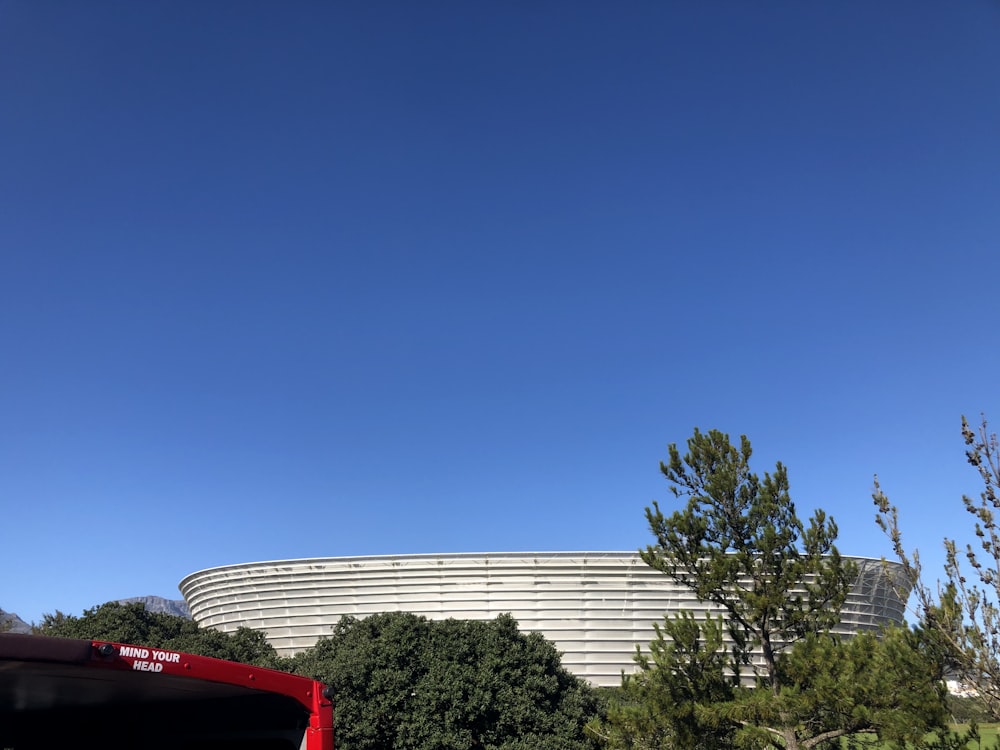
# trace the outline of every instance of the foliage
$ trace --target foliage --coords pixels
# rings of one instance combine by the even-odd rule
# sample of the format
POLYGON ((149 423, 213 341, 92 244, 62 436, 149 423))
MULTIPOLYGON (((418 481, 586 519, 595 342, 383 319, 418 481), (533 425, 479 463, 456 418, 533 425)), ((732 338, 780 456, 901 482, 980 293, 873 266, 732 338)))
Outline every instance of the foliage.
MULTIPOLYGON (((867 731, 895 740, 911 740, 943 722, 938 651, 905 631, 888 633, 883 640, 870 633, 845 642, 829 634, 857 572, 854 566, 841 558, 835 545, 837 526, 820 509, 804 524, 790 497, 787 471, 781 463, 762 478, 750 471, 751 445, 744 435, 737 447, 719 430, 703 434, 696 429, 683 458, 675 443, 669 446, 669 460, 660 466, 674 496, 686 504, 667 517, 656 503, 645 514, 658 543, 642 552, 643 560, 693 592, 697 598, 724 615, 730 643, 729 651, 720 650, 721 627, 710 619, 698 624, 700 638, 687 631, 695 620, 682 617, 664 629, 674 640, 673 648, 664 644, 660 630, 652 647, 654 679, 641 664, 637 684, 660 686, 622 709, 638 729, 644 711, 655 712, 687 669, 700 676, 697 682, 687 681, 693 712, 667 712, 669 746, 652 732, 642 744, 619 743, 613 747, 669 747, 814 748, 867 731), (717 734, 710 743, 701 744, 706 726, 717 734), (726 678, 731 681, 731 693, 724 692, 726 678)), ((622 715, 609 708, 609 721, 622 715)), ((628 696, 630 677, 623 686, 628 696)))
POLYGON ((681 612, 677 617, 665 617, 662 625, 654 624, 656 636, 647 655, 638 650, 635 657, 637 672, 624 675, 620 692, 609 701, 606 717, 592 720, 588 727, 588 732, 602 740, 606 747, 634 750, 667 747, 713 750, 731 746, 736 724, 715 720, 705 709, 715 703, 733 700, 736 681, 726 675, 721 620, 709 618, 700 624, 691 613, 681 612))
POLYGON ((890 539, 896 556, 903 565, 913 589, 922 616, 947 648, 955 675, 978 694, 989 714, 996 715, 1000 710, 1000 605, 1000 528, 996 515, 1000 508, 1000 442, 984 417, 975 431, 963 415, 961 427, 968 463, 977 470, 984 488, 977 498, 962 496, 963 506, 972 518, 974 541, 963 546, 953 539, 944 539, 945 552, 944 581, 932 590, 922 579, 923 571, 918 552, 905 550, 897 510, 883 491, 876 475, 873 497, 877 510, 877 523, 890 539))
POLYGON ((645 513, 657 543, 641 553, 644 561, 693 591, 700 600, 717 605, 726 613, 737 646, 733 667, 748 667, 776 690, 776 651, 810 633, 822 631, 834 625, 856 573, 854 566, 841 559, 835 545, 837 525, 817 509, 807 528, 799 518, 789 494, 787 471, 779 461, 773 474, 765 474, 763 480, 749 470, 752 448, 744 435, 738 448, 730 444, 729 436, 714 430, 704 435, 697 428, 688 442, 689 453, 682 458, 676 444, 669 445, 669 462, 660 464, 675 497, 688 500, 685 508, 665 517, 656 502, 645 513), (763 661, 763 673, 751 660, 751 651, 759 648, 763 661))
POLYGON ((952 722, 960 724, 976 723, 980 725, 997 721, 997 717, 989 712, 981 700, 975 697, 966 695, 949 694, 946 700, 948 713, 952 722))
POLYGON ((486 622, 455 620, 433 621, 410 613, 384 613, 361 619, 345 616, 336 626, 332 635, 291 660, 290 669, 324 681, 333 689, 337 716, 338 747, 344 750, 472 748, 567 750, 589 746, 582 728, 596 710, 598 700, 591 689, 561 666, 559 653, 541 634, 523 634, 508 614, 486 622))
POLYGON ((827 633, 809 635, 778 660, 783 688, 776 704, 785 716, 792 716, 813 740, 839 736, 855 738, 871 732, 879 741, 898 746, 922 746, 929 732, 946 735, 948 720, 941 663, 934 644, 922 629, 891 627, 882 632, 862 632, 847 640, 827 633))
POLYGON ((170 614, 149 612, 141 602, 127 603, 110 602, 87 610, 79 617, 58 612, 44 615, 41 625, 36 628, 37 633, 49 636, 103 640, 168 649, 263 666, 273 667, 278 664, 277 654, 261 632, 242 627, 230 635, 214 629, 203 629, 187 618, 170 614))

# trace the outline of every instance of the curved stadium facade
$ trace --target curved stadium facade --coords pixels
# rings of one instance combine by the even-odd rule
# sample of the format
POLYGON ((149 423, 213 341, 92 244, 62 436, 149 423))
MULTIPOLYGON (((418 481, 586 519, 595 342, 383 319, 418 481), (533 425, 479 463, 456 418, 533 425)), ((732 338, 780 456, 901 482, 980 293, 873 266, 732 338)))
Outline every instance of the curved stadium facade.
MULTIPOLYGON (((645 648, 654 636, 653 625, 666 615, 688 609, 699 614, 713 610, 662 573, 647 566, 635 552, 552 552, 544 553, 467 553, 315 558, 238 564, 207 569, 187 575, 178 585, 197 624, 230 633, 243 626, 262 631, 280 654, 288 656, 311 647, 318 639, 331 634, 333 626, 344 614, 360 617, 387 611, 405 611, 435 619, 451 618, 485 620, 510 612, 524 632, 539 632, 556 644, 566 669, 598 686, 620 685, 621 671, 632 671, 636 645, 645 648)), ((860 574, 845 604, 837 631, 846 635, 904 621, 906 587, 900 566, 877 559, 852 557, 860 574)))

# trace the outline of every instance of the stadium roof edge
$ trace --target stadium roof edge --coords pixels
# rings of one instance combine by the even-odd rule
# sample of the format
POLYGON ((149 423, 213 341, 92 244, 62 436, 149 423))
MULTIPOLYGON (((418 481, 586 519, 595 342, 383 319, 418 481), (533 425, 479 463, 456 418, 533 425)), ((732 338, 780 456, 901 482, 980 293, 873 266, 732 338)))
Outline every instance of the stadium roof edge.
MULTIPOLYGON (((297 565, 336 562, 342 563, 426 559, 524 558, 528 557, 567 558, 584 556, 594 558, 625 558, 639 555, 640 549, 630 550, 567 550, 561 551, 545 550, 417 553, 388 553, 382 554, 288 558, 231 563, 199 569, 184 576, 178 584, 180 590, 189 579, 210 572, 243 569, 261 566, 286 565, 297 565)), ((882 557, 841 554, 844 559, 863 561, 881 561, 897 567, 899 563, 882 557)))

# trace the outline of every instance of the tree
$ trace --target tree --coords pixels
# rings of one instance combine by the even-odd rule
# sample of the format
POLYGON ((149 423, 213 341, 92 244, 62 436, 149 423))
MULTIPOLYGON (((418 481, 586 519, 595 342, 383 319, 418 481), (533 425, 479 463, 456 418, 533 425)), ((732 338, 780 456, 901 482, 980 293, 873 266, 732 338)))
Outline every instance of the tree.
MULTIPOLYGON (((947 693, 943 679, 943 661, 933 636, 923 629, 894 626, 879 632, 866 630, 847 640, 829 633, 812 633, 779 657, 778 670, 784 687, 778 700, 773 703, 779 714, 793 718, 810 739, 801 743, 805 748, 829 738, 848 737, 851 745, 865 745, 861 738, 872 733, 882 747, 887 742, 896 747, 964 747, 968 738, 954 737, 948 730, 947 693)), ((766 711, 770 701, 762 701, 766 711)))
POLYGON ((846 640, 830 633, 811 633, 778 656, 777 667, 782 688, 778 697, 766 689, 743 687, 727 674, 721 623, 708 617, 702 624, 688 613, 667 620, 650 647, 651 657, 637 656, 639 672, 624 677, 620 695, 611 701, 604 720, 593 720, 588 728, 612 750, 648 750, 664 748, 695 750, 784 747, 783 740, 774 733, 773 726, 795 725, 801 747, 840 747, 839 738, 845 738, 848 747, 893 747, 964 748, 975 732, 957 736, 948 730, 949 713, 942 675, 943 663, 934 638, 920 628, 891 627, 882 632, 868 631, 846 640))
POLYGON ((641 750, 669 747, 710 750, 732 747, 737 724, 723 720, 714 720, 706 708, 715 704, 729 702, 735 697, 736 681, 725 673, 726 655, 723 645, 723 625, 720 618, 708 617, 700 624, 690 612, 682 612, 675 617, 665 617, 662 624, 654 624, 655 636, 648 655, 637 649, 635 657, 637 672, 624 675, 620 692, 609 701, 605 717, 592 720, 588 727, 589 732, 600 739, 606 747, 625 750, 641 750))
POLYGON ((964 415, 960 423, 968 463, 977 470, 983 487, 978 497, 962 496, 963 506, 972 518, 974 541, 963 545, 953 539, 945 538, 944 580, 933 589, 923 581, 923 570, 918 551, 905 550, 897 507, 892 504, 875 477, 873 497, 877 510, 876 522, 890 539, 897 559, 902 563, 912 587, 920 614, 947 647, 953 673, 977 693, 991 715, 1000 714, 1000 552, 1000 527, 997 515, 1000 510, 1000 442, 983 415, 977 429, 973 429, 964 415))
MULTIPOLYGON (((641 553, 645 562, 692 591, 698 599, 724 615, 730 646, 722 665, 710 662, 717 674, 692 694, 694 723, 715 728, 722 748, 730 733, 733 745, 740 747, 810 748, 863 731, 894 736, 889 721, 901 716, 917 729, 937 725, 937 714, 889 704, 876 690, 863 687, 879 678, 883 688, 902 675, 885 667, 889 660, 874 655, 899 646, 904 637, 895 635, 884 643, 869 635, 848 643, 830 634, 856 574, 855 566, 841 558, 835 545, 837 525, 819 509, 804 524, 790 497, 787 470, 780 462, 761 478, 750 471, 751 442, 743 435, 737 447, 719 430, 702 433, 696 428, 683 458, 675 443, 669 446, 669 460, 660 466, 674 496, 685 503, 683 508, 665 516, 656 502, 645 513, 657 543, 641 553), (724 674, 733 681, 729 698, 715 685, 724 674), (753 688, 746 687, 739 679, 744 674, 753 679, 753 688), (847 705, 868 709, 846 711, 847 705)), ((693 665, 720 651, 716 626, 700 626, 702 637, 695 641, 685 631, 691 621, 678 622, 668 630, 677 643, 667 662, 693 665)), ((676 747, 700 748, 697 739, 684 740, 683 723, 672 723, 676 747)), ((938 693, 929 677, 920 698, 933 703, 938 693)), ((920 648, 907 653, 914 663, 923 663, 920 648)), ((935 670, 926 664, 917 674, 928 675, 935 670)))
POLYGON ((345 616, 337 624, 332 635, 292 659, 292 670, 321 680, 332 688, 338 719, 338 747, 347 750, 411 748, 415 750, 490 748, 509 750, 569 750, 589 746, 582 729, 597 708, 593 690, 562 667, 555 647, 539 634, 522 634, 509 614, 487 622, 450 619, 436 622, 410 613, 383 613, 360 619, 345 616))
POLYGON ((213 629, 202 629, 190 619, 172 614, 149 612, 141 602, 127 603, 110 602, 85 610, 81 617, 61 613, 45 614, 36 632, 42 635, 72 638, 94 639, 168 649, 274 668, 279 662, 275 651, 262 632, 242 627, 230 635, 213 629))

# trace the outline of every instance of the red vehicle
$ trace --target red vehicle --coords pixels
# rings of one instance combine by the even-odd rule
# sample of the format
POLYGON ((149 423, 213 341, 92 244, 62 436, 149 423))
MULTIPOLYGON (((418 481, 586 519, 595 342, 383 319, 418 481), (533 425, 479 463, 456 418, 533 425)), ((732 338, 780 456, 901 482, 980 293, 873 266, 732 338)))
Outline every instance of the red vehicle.
POLYGON ((324 684, 307 678, 262 668, 169 650, 125 644, 5 633, 0 635, 0 747, 4 750, 49 750, 90 746, 104 750, 151 748, 155 750, 333 750, 333 708, 324 684))

